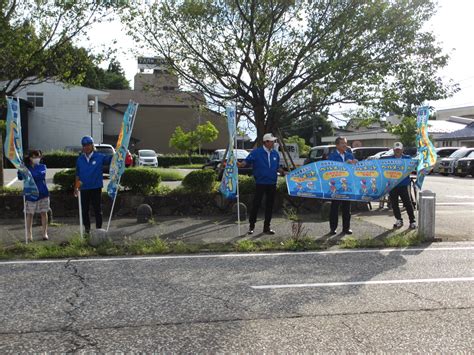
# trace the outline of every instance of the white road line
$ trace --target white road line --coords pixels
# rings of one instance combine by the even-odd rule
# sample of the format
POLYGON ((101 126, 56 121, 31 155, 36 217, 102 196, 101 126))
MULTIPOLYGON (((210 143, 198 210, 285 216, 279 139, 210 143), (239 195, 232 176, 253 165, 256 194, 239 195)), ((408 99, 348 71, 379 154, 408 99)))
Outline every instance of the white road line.
POLYGON ((436 203, 436 205, 474 205, 474 202, 443 202, 441 203, 436 203))
POLYGON ((343 286, 364 285, 372 285, 395 284, 400 284, 423 283, 435 283, 458 282, 467 282, 474 281, 474 277, 463 277, 461 278, 448 278, 426 279, 417 279, 395 280, 364 281, 348 282, 336 282, 318 283, 296 284, 268 285, 250 286, 253 289, 272 289, 295 288, 303 288, 326 287, 339 287, 343 286))
POLYGON ((6 187, 10 187, 12 185, 16 182, 18 181, 18 177, 15 177, 14 179, 9 182, 6 186, 6 187))
POLYGON ((121 261, 140 261, 157 260, 180 259, 195 259, 218 258, 260 257, 270 257, 291 256, 326 255, 372 253, 381 253, 383 254, 395 252, 405 253, 418 252, 445 251, 459 251, 474 250, 474 246, 467 246, 463 247, 445 247, 423 248, 401 248, 379 249, 338 250, 328 251, 300 252, 263 253, 241 253, 194 255, 179 255, 123 257, 105 258, 94 258, 49 260, 21 260, 0 262, 0 266, 4 265, 41 264, 48 264, 74 262, 98 262, 121 261))

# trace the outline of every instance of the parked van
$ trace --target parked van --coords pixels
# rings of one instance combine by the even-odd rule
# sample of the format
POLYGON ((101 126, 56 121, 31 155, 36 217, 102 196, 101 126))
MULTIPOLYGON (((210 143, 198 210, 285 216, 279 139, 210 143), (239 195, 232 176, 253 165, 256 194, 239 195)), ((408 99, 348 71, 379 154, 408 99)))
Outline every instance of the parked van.
POLYGON ((157 154, 154 150, 144 149, 140 150, 138 150, 138 154, 137 165, 140 166, 145 166, 158 167, 158 163, 157 154))

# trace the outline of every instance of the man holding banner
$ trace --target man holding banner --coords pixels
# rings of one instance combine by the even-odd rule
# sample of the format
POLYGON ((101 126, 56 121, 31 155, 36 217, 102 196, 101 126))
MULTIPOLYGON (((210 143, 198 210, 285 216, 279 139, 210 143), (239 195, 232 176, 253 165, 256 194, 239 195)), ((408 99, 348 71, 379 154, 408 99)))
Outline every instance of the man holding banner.
POLYGON ((262 232, 272 235, 276 232, 270 228, 271 221, 278 174, 279 169, 282 174, 284 173, 279 164, 279 155, 277 151, 273 149, 276 138, 270 133, 263 135, 263 146, 253 150, 242 163, 238 163, 239 168, 248 165, 252 165, 253 169, 253 175, 256 181, 256 191, 254 197, 253 203, 249 218, 249 227, 248 234, 254 234, 255 225, 257 218, 257 214, 260 207, 263 196, 265 195, 266 199, 264 227, 262 232))
MULTIPOLYGON (((335 235, 338 224, 339 206, 342 210, 343 230, 343 234, 351 234, 353 233, 350 227, 351 212, 350 210, 351 206, 351 202, 348 200, 332 200, 331 204, 330 215, 330 235, 335 235)), ((335 141, 336 149, 329 155, 328 160, 337 161, 346 163, 353 164, 357 163, 357 161, 349 150, 347 150, 347 139, 343 137, 337 137, 335 141)))

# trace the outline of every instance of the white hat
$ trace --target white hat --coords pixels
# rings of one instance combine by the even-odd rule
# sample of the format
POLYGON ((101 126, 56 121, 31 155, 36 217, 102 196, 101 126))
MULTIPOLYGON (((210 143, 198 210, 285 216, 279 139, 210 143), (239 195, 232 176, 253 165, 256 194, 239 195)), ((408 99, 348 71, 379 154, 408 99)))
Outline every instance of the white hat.
POLYGON ((403 149, 403 144, 401 142, 398 142, 394 143, 394 149, 403 149))
POLYGON ((275 141, 278 139, 271 134, 272 133, 268 133, 263 136, 263 142, 268 141, 275 141))

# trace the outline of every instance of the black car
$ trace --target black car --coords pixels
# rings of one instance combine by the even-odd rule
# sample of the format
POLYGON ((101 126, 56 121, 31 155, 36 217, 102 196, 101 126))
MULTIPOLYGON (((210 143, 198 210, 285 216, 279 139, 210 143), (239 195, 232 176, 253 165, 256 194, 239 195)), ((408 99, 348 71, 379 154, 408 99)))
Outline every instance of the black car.
MULTIPOLYGON (((223 170, 221 168, 221 164, 224 158, 225 149, 218 149, 212 154, 205 165, 203 165, 202 169, 211 169, 215 171, 218 175, 218 180, 222 180, 223 170)), ((241 162, 250 154, 246 150, 240 149, 235 149, 234 152, 237 158, 237 162, 241 162)), ((248 167, 238 168, 239 175, 252 175, 252 168, 247 166, 248 167)), ((225 160, 224 165, 225 167, 225 160)))
POLYGON ((457 176, 464 177, 470 174, 473 178, 474 176, 474 151, 472 151, 467 157, 459 159, 457 162, 457 165, 455 169, 455 175, 457 176))
POLYGON ((387 147, 354 147, 356 148, 352 148, 352 152, 355 158, 359 161, 365 160, 369 157, 381 152, 385 152, 389 150, 389 148, 387 147))

